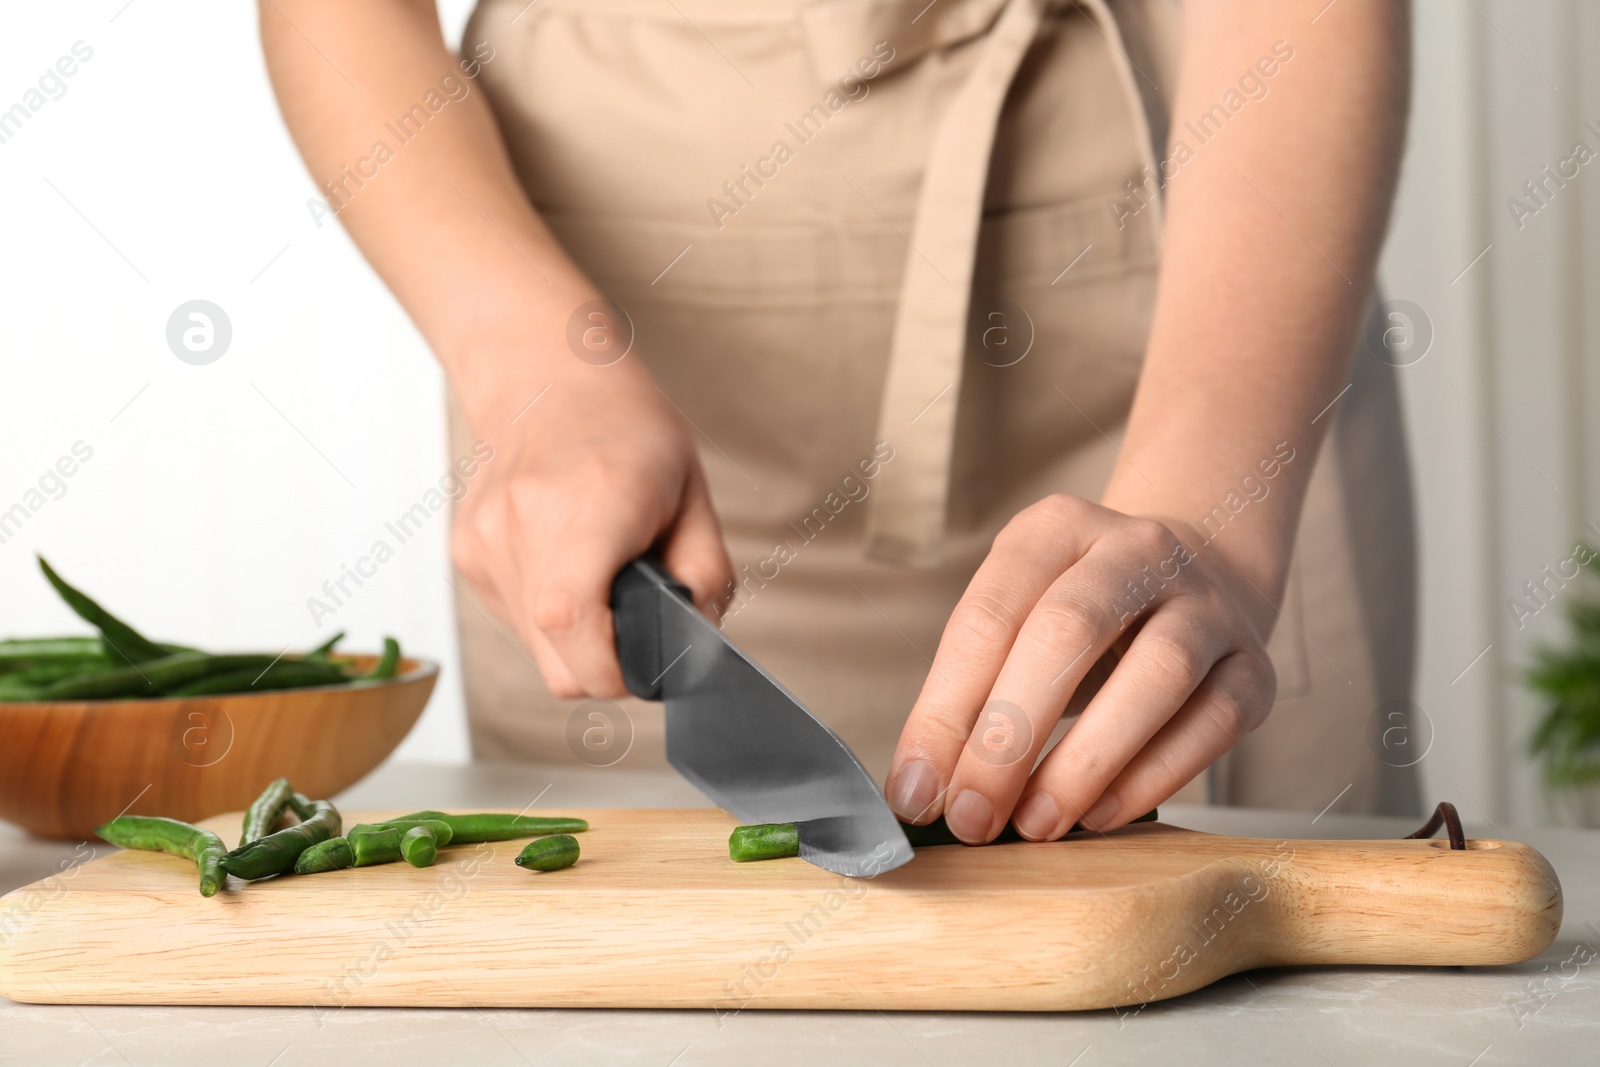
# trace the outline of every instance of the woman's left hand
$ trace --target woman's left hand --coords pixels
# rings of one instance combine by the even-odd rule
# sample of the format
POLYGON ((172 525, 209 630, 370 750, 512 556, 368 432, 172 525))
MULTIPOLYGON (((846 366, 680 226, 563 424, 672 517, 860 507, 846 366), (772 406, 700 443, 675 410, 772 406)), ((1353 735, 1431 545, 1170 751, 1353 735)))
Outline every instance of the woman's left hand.
POLYGON ((904 728, 887 782, 887 796, 901 819, 923 824, 943 813, 953 834, 970 844, 988 842, 1012 819, 1024 838, 1057 839, 1077 823, 1102 831, 1121 826, 1169 797, 1264 720, 1275 697, 1276 675, 1263 645, 1276 607, 1218 552, 1186 546, 1166 523, 1151 518, 1130 516, 1073 496, 1054 495, 1022 511, 1001 531, 944 629, 931 672, 904 728), (1041 763, 1037 758, 1080 684, 1107 652, 1117 659, 1111 673, 1068 733, 1041 763))

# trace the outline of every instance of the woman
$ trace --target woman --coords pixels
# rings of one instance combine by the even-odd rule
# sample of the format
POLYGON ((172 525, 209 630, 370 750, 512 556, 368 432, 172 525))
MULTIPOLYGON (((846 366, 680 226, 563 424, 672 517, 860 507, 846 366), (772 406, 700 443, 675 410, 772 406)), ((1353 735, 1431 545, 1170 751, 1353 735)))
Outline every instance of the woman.
POLYGON ((458 59, 447 53, 429 0, 278 1, 262 6, 262 38, 285 118, 332 208, 419 326, 449 374, 459 450, 478 437, 495 450, 459 507, 453 543, 474 750, 479 757, 566 758, 569 723, 633 724, 633 763, 660 758, 660 713, 625 700, 626 718, 574 700, 624 698, 606 602, 610 580, 624 561, 653 547, 711 617, 853 745, 905 819, 943 816, 964 841, 988 841, 1012 818, 1027 838, 1053 839, 1078 822, 1110 830, 1171 796, 1310 810, 1411 808, 1410 783, 1369 739, 1375 714, 1410 691, 1413 604, 1408 493, 1393 382, 1358 342, 1403 140, 1408 14, 1387 0, 1137 0, 539 0, 481 0, 458 59), (1076 725, 1040 762, 1069 710, 1076 725))

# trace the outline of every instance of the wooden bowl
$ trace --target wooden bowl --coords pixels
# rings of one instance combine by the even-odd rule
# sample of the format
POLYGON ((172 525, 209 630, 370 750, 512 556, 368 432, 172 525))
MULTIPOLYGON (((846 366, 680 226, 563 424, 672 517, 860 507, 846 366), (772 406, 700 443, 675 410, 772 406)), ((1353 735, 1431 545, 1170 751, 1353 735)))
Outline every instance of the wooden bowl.
MULTIPOLYGON (((191 821, 246 807, 271 780, 286 775, 298 791, 312 798, 329 798, 369 773, 395 748, 418 719, 439 675, 437 663, 403 658, 396 679, 359 687, 333 686, 181 699, 118 700, 0 703, 0 817, 43 837, 95 841, 94 828, 121 813, 156 815, 191 821)), ((349 656, 356 667, 369 668, 375 656, 349 656)))

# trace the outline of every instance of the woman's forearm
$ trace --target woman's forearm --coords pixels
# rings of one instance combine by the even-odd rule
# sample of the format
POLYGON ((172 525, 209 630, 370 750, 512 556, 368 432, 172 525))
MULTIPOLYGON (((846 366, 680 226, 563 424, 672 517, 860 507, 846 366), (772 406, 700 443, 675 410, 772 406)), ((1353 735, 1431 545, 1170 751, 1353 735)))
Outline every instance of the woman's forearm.
POLYGON ((1187 0, 1166 188, 1164 245, 1158 296, 1144 368, 1122 453, 1103 502, 1123 512, 1156 516, 1180 526, 1187 524, 1275 602, 1280 595, 1300 509, 1322 432, 1332 419, 1318 416, 1343 389, 1364 303, 1369 293, 1397 173, 1409 87, 1408 4, 1388 0, 1247 0, 1187 0), (1248 497, 1244 478, 1268 489, 1220 533, 1201 527, 1206 516, 1248 497), (1224 124, 1212 119, 1197 137, 1203 115, 1245 100, 1224 124))
MULTIPOLYGON (((561 354, 567 319, 575 307, 598 295, 536 215, 516 179, 485 96, 442 42, 433 0, 276 0, 261 5, 261 31, 268 67, 287 124, 313 176, 364 254, 402 303, 447 369, 474 422, 506 414, 499 407, 520 404, 559 374, 585 374, 586 364, 561 354)), ((467 66, 494 62, 492 52, 468 53, 467 66)))

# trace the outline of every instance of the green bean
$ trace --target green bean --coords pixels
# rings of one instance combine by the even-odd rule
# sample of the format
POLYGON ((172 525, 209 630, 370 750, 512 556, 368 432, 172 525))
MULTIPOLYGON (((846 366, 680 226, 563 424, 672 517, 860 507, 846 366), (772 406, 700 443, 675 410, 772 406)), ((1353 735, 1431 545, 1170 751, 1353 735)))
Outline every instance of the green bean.
POLYGON ((281 777, 268 785, 251 804, 245 813, 240 841, 241 846, 264 837, 272 833, 287 806, 292 789, 290 782, 286 777, 281 777))
MULTIPOLYGON (((919 826, 902 823, 902 828, 913 847, 926 847, 961 844, 960 840, 949 829, 943 816, 928 824, 919 826)), ((1026 840, 1009 821, 992 843, 1006 843, 1026 840)), ((1159 817, 1157 808, 1129 822, 1134 823, 1154 821, 1159 817)), ((1068 832, 1080 832, 1086 828, 1076 824, 1068 832)))
POLYGON ((347 837, 333 837, 309 847, 297 857, 294 868, 295 874, 306 874, 321 873, 351 867, 354 863, 353 851, 347 837))
POLYGON ((43 687, 8 677, 0 677, 0 703, 29 702, 34 702, 38 700, 43 687))
POLYGON ((434 833, 427 825, 419 824, 404 831, 399 847, 402 856, 409 865, 420 868, 431 866, 437 858, 439 843, 434 833))
POLYGON ((358 677, 356 681, 378 681, 393 678, 397 672, 401 654, 400 646, 396 638, 385 636, 384 641, 384 650, 377 664, 368 673, 358 677))
POLYGON ((259 671, 271 665, 275 657, 265 654, 239 654, 215 655, 198 652, 186 652, 167 655, 135 665, 68 678, 45 687, 40 698, 49 700, 86 699, 132 696, 155 696, 217 672, 254 667, 259 671))
POLYGON ((3 677, 38 685, 43 685, 81 674, 114 668, 112 662, 102 655, 85 657, 63 657, 36 663, 7 671, 3 677))
POLYGON ((66 603, 81 617, 99 631, 109 654, 131 665, 159 659, 168 655, 167 651, 112 614, 92 599, 62 579, 40 555, 38 562, 46 578, 66 603))
POLYGON ((462 844, 498 841, 557 834, 581 832, 588 829, 588 823, 580 818, 529 816, 500 813, 456 814, 427 811, 387 820, 381 825, 390 825, 398 821, 413 820, 419 817, 436 819, 449 825, 452 832, 452 844, 462 844))
POLYGON ((212 897, 225 882, 224 859, 226 849, 220 837, 209 831, 185 822, 159 817, 125 816, 115 818, 95 831, 102 839, 124 848, 159 851, 191 859, 198 869, 200 893, 206 897, 212 897))
POLYGON ((316 811, 314 803, 301 793, 293 792, 287 802, 289 809, 295 813, 296 817, 303 821, 312 817, 316 811))
POLYGON ((307 653, 304 658, 309 659, 317 658, 326 659, 335 647, 346 635, 344 631, 339 631, 334 634, 323 643, 307 653))
POLYGON ((517 865, 529 870, 550 871, 569 867, 577 862, 580 852, 579 842, 572 835, 562 834, 539 838, 529 843, 514 860, 517 865))
POLYGON ((797 856, 799 852, 799 837, 796 824, 792 823, 741 825, 732 830, 729 840, 729 856, 735 863, 797 856))
POLYGON ((362 825, 352 829, 347 835, 353 854, 353 866, 362 867, 399 861, 402 857, 400 846, 405 833, 410 832, 397 826, 377 825, 362 825))
MULTIPOLYGON (((303 821, 251 842, 242 844, 224 857, 222 866, 229 872, 249 881, 287 872, 293 869, 300 854, 313 845, 339 834, 342 823, 337 809, 328 801, 311 801, 303 809, 311 813, 303 821)), ((291 797, 291 806, 300 811, 293 801, 305 799, 296 794, 291 797)))
MULTIPOLYGON (((902 828, 913 847, 927 847, 963 844, 949 829, 943 816, 928 824, 919 826, 902 823, 902 828)), ((1026 840, 1009 821, 992 843, 1006 843, 1026 840)), ((1158 808, 1152 810, 1129 822, 1134 823, 1154 821, 1158 818, 1158 808)), ((1076 824, 1068 832, 1080 832, 1086 828, 1076 824)))
POLYGON ((32 665, 0 673, 0 701, 37 701, 45 688, 63 679, 110 668, 110 661, 101 656, 91 658, 81 657, 62 658, 54 661, 36 662, 32 665))
POLYGON ((424 827, 434 834, 439 846, 449 845, 455 837, 451 826, 444 818, 418 817, 404 817, 384 821, 376 824, 360 824, 351 828, 351 832, 364 831, 394 827, 406 831, 416 827, 424 827))
MULTIPOLYGON (((796 823, 746 825, 736 827, 729 839, 730 860, 741 862, 789 857, 799 855, 799 838, 796 823)), ((900 824, 913 848, 920 848, 962 844, 961 840, 950 831, 943 816, 925 825, 900 824)), ((1007 843, 1025 840, 1009 821, 992 843, 1007 843)), ((1129 824, 1156 821, 1160 815, 1157 808, 1133 820, 1129 824)), ((1082 831, 1083 827, 1075 824, 1069 832, 1082 831)))
POLYGON ((290 660, 284 659, 264 670, 254 666, 210 675, 168 690, 166 696, 183 696, 237 694, 340 684, 351 680, 336 667, 323 660, 290 660))
POLYGON ((0 640, 0 667, 10 669, 16 666, 67 659, 103 658, 103 647, 98 637, 70 636, 64 637, 0 640))

